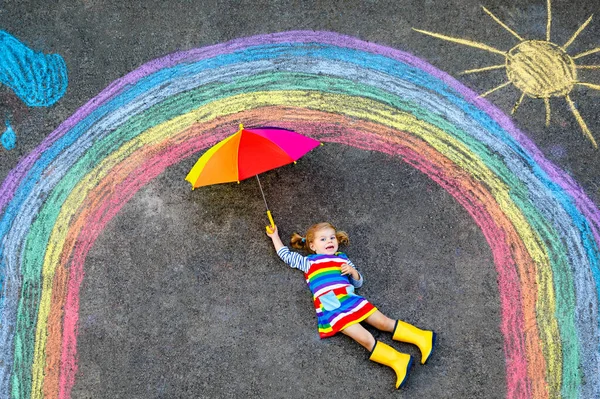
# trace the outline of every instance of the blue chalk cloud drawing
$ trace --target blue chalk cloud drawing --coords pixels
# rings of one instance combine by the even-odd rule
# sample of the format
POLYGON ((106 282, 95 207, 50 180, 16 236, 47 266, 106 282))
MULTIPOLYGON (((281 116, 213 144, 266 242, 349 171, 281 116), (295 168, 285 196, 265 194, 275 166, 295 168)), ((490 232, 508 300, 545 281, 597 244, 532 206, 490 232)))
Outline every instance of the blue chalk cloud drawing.
MULTIPOLYGON (((64 60, 59 54, 46 54, 32 50, 9 33, 0 30, 0 83, 12 89, 15 93, 28 107, 44 107, 54 105, 64 94, 68 84, 67 66, 64 60)), ((1 138, 2 145, 7 149, 13 148, 16 140, 15 132, 6 121, 6 129, 1 138)))
POLYGON ((16 137, 15 133, 10 124, 8 120, 4 123, 6 124, 6 128, 4 132, 0 137, 0 140, 4 148, 8 150, 12 150, 15 146, 16 142, 16 137))
POLYGON ((28 106, 35 107, 51 106, 63 96, 66 90, 68 82, 66 64, 63 58, 57 54, 44 54, 30 49, 13 36, 4 31, 0 31, 0 71, 0 82, 10 87, 28 106))

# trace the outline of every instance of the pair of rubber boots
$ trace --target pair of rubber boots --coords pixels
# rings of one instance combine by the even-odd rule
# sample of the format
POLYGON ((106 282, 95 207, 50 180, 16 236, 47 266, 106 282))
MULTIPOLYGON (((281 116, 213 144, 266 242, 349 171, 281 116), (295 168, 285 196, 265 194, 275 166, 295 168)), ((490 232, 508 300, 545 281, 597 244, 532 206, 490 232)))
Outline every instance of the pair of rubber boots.
MULTIPOLYGON (((382 342, 377 341, 371 352, 369 360, 391 367, 395 372, 397 377, 396 384, 396 389, 400 388, 405 384, 413 362, 412 356, 397 351, 390 346, 382 342)), ((394 329, 393 336, 393 340, 414 344, 418 347, 421 353, 421 364, 425 364, 433 351, 435 345, 436 337, 435 331, 423 330, 402 321, 398 320, 394 329)))

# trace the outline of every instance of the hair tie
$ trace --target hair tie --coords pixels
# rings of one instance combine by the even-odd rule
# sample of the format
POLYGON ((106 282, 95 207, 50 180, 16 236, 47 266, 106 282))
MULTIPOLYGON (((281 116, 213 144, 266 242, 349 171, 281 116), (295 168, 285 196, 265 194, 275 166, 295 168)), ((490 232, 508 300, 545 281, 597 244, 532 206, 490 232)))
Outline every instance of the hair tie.
POLYGON ((304 237, 301 238, 302 243, 305 243, 306 242, 306 238, 304 237))

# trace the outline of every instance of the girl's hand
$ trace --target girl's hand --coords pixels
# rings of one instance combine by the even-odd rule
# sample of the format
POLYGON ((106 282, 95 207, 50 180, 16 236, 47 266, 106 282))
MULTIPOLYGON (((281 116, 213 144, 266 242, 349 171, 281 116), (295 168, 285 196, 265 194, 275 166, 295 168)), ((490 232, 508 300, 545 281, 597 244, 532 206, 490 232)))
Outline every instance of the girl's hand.
POLYGON ((351 275, 354 280, 359 280, 360 278, 358 271, 348 264, 346 263, 341 266, 342 275, 351 275))
POLYGON ((278 230, 276 225, 275 224, 273 228, 271 231, 267 231, 266 233, 271 239, 273 243, 275 250, 277 251, 285 245, 282 242, 280 236, 279 238, 278 230))
POLYGON ((276 225, 275 224, 270 232, 268 230, 266 233, 269 237, 273 239, 275 237, 279 237, 278 232, 278 230, 276 225))

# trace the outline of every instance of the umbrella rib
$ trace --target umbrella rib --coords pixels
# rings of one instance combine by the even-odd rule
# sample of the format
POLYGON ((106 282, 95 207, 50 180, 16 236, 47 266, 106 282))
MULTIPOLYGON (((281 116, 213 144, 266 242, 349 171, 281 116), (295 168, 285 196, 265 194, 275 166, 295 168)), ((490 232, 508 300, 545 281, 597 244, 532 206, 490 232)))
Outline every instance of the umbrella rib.
POLYGON ((239 185, 240 179, 239 163, 240 157, 240 145, 242 137, 243 129, 243 125, 240 124, 240 129, 237 134, 239 133, 239 138, 236 149, 235 165, 236 171, 236 177, 239 185))

